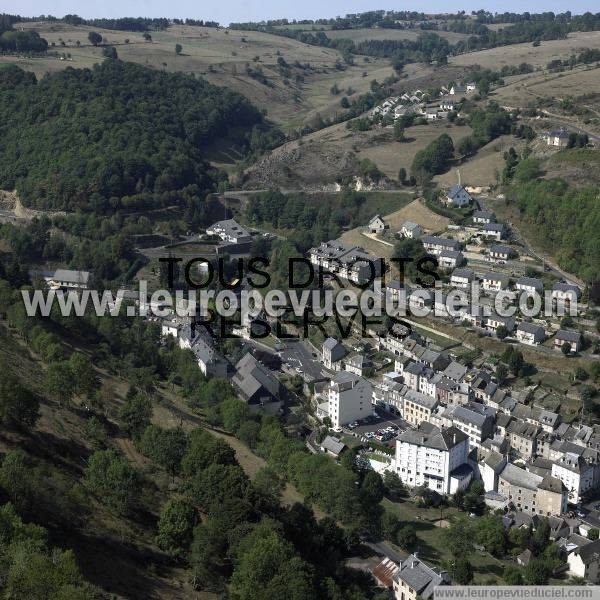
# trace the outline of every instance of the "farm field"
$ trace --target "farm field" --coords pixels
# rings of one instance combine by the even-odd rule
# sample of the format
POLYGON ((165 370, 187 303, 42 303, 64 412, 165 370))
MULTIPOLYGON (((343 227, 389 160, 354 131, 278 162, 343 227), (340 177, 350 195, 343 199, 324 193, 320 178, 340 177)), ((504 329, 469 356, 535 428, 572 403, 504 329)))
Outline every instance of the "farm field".
MULTIPOLYGON (((355 42, 359 42, 367 40, 409 40, 413 41, 426 31, 419 29, 397 29, 375 28, 357 28, 359 29, 341 30, 331 30, 326 32, 327 37, 334 39, 350 39, 355 42)), ((444 31, 432 31, 452 43, 462 40, 467 39, 470 35, 444 31)))
POLYGON ((539 47, 535 47, 530 43, 525 43, 499 47, 450 57, 449 63, 456 66, 479 65, 483 68, 498 69, 505 65, 516 65, 525 62, 537 67, 545 67, 551 60, 568 58, 571 54, 579 52, 587 48, 600 48, 600 32, 573 32, 569 34, 568 38, 561 40, 542 41, 539 47))
POLYGON ((351 87, 355 94, 367 92, 372 79, 382 80, 393 73, 388 60, 372 58, 368 63, 358 59, 356 65, 339 70, 334 66, 342 57, 337 50, 308 45, 285 37, 264 33, 179 25, 174 25, 163 31, 152 32, 152 42, 146 42, 140 33, 118 31, 56 23, 36 22, 19 24, 26 29, 34 29, 51 44, 56 44, 51 50, 68 56, 63 60, 59 57, 30 58, 7 56, 0 57, 0 63, 14 63, 25 69, 33 71, 38 77, 70 67, 90 67, 103 60, 102 48, 92 46, 88 40, 88 33, 93 30, 101 34, 106 44, 115 45, 119 58, 154 68, 200 75, 212 83, 229 87, 243 94, 258 107, 265 109, 268 117, 284 128, 297 127, 318 113, 325 117, 338 110, 341 97, 332 95, 329 90, 335 83, 342 92, 351 87), (292 65, 297 61, 303 65, 310 64, 311 69, 292 67, 292 77, 285 77, 277 63, 280 57, 292 65), (246 65, 262 69, 266 84, 246 74, 246 65), (181 44, 183 48, 181 55, 175 55, 175 43, 181 44), (302 75, 305 81, 297 82, 294 75, 302 75))
POLYGON ((461 139, 471 133, 470 127, 450 125, 441 122, 418 125, 408 128, 405 132, 406 141, 400 142, 391 140, 379 143, 372 143, 362 149, 357 153, 360 158, 369 158, 390 178, 397 179, 400 167, 404 167, 409 172, 415 154, 445 132, 452 138, 455 145, 461 139))
POLYGON ((518 153, 525 145, 524 141, 516 138, 511 135, 504 135, 483 146, 475 155, 464 163, 440 175, 434 176, 434 181, 443 186, 450 186, 456 184, 459 171, 462 184, 470 186, 487 186, 496 184, 504 166, 503 153, 513 146, 518 153))

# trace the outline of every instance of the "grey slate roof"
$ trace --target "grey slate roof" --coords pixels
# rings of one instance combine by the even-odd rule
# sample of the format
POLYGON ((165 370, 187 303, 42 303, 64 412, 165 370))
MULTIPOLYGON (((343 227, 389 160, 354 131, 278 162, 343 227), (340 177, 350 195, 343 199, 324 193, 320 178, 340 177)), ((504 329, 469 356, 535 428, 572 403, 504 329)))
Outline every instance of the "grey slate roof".
POLYGON ((555 336, 556 339, 563 340, 569 342, 580 342, 581 338, 581 333, 577 331, 565 330, 559 330, 555 336))
POLYGON ((449 450, 458 444, 468 439, 464 433, 455 427, 443 428, 441 429, 428 423, 422 423, 417 430, 408 429, 401 433, 397 438, 398 441, 445 451, 449 450))
POLYGON ((447 574, 438 573, 431 568, 414 555, 410 555, 405 560, 400 563, 400 567, 393 578, 398 582, 403 581, 419 595, 424 600, 428 600, 434 594, 434 588, 440 585, 446 585, 450 582, 447 574))
POLYGON ((321 443, 321 447, 326 450, 338 456, 346 446, 339 439, 332 436, 326 436, 321 443))

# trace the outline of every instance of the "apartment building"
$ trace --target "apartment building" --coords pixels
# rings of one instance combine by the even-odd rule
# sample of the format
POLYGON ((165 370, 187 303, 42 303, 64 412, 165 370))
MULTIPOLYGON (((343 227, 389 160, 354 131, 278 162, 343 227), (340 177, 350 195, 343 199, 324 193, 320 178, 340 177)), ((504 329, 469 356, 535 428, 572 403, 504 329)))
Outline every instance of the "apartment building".
POLYGON ((402 416, 411 426, 418 427, 422 422, 430 420, 432 414, 439 404, 436 398, 411 389, 408 389, 404 397, 403 402, 402 416))
POLYGON ((328 389, 328 415, 334 427, 339 427, 370 415, 372 411, 372 386, 369 381, 353 373, 342 371, 333 376, 328 389))

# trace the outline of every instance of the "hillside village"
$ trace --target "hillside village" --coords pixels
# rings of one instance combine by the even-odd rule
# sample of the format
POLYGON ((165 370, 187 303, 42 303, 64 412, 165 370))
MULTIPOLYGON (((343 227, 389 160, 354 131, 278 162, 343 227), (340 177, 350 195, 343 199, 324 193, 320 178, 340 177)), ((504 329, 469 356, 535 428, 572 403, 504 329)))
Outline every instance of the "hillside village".
POLYGON ((600 13, 423 13, 380 9, 333 18, 220 23, 211 19, 101 18, 0 15, 0 416, 0 511, 2 515, 0 594, 11 598, 136 598, 268 600, 430 600, 441 585, 600 586, 600 207, 600 13), (345 295, 360 300, 357 313, 323 305, 345 295), (209 294, 205 305, 189 300, 195 292, 209 294), (277 297, 275 312, 265 306, 268 296, 277 297))

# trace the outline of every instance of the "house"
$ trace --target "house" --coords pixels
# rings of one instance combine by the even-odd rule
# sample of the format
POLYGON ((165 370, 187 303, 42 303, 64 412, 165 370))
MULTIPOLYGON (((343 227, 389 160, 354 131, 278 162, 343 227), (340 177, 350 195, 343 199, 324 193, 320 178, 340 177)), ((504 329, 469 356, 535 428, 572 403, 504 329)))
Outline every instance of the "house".
POLYGON ((492 292, 495 291, 499 291, 507 288, 509 283, 509 278, 507 275, 495 273, 490 271, 485 273, 482 277, 482 288, 486 291, 492 292))
POLYGON ((409 556, 400 563, 398 571, 393 575, 393 587, 395 600, 416 600, 420 598, 424 600, 428 600, 433 597, 434 591, 436 587, 444 585, 450 585, 450 579, 446 571, 442 571, 438 572, 427 565, 415 554, 409 556))
POLYGON ((381 233, 389 227, 384 221, 380 215, 376 215, 370 219, 368 226, 369 233, 381 233))
POLYGON ((468 462, 469 442, 468 437, 455 427, 445 428, 439 428, 424 422, 418 429, 407 429, 396 438, 395 470, 400 478, 407 486, 414 487, 425 486, 441 494, 455 493, 451 484, 452 472, 468 462))
POLYGON ((210 235, 214 235, 219 237, 226 242, 237 244, 251 242, 252 237, 249 231, 244 227, 240 225, 233 219, 220 221, 215 223, 206 229, 206 233, 210 235))
POLYGON ((468 436, 471 449, 480 447, 483 440, 493 435, 494 424, 492 416, 488 414, 483 414, 472 409, 467 406, 455 405, 446 408, 442 415, 442 424, 447 427, 454 426, 468 436))
POLYGON ((561 481, 554 477, 548 476, 544 477, 523 469, 512 463, 507 463, 498 478, 498 492, 507 497, 512 505, 518 510, 530 515, 557 516, 567 512, 567 491, 561 481))
POLYGON ((347 446, 337 438, 332 436, 327 435, 323 440, 320 445, 321 451, 334 457, 339 458, 343 452, 347 449, 347 446))
POLYGON ((366 374, 373 371, 373 361, 362 353, 356 353, 347 358, 344 362, 345 364, 345 370, 360 376, 366 376, 366 374))
POLYGON ((433 412, 439 403, 436 398, 412 389, 408 389, 404 397, 403 402, 402 417, 410 424, 417 427, 424 421, 429 421, 433 412))
POLYGON ((443 376, 456 383, 460 383, 464 380, 469 368, 453 360, 446 368, 443 372, 443 376))
POLYGON ((511 248, 505 245, 496 244, 489 247, 489 256, 490 260, 499 261, 504 261, 508 260, 512 256, 513 252, 511 248))
POLYGON ((205 376, 220 378, 227 378, 228 372, 227 362, 223 358, 215 349, 209 335, 202 335, 195 325, 188 324, 180 328, 178 335, 178 340, 180 348, 191 350, 194 354, 200 369, 205 376))
POLYGON ((489 450, 483 460, 479 464, 481 478, 485 491, 498 491, 498 486, 499 474, 502 472, 507 463, 507 457, 494 450, 489 450))
POLYGON ((341 359, 346 355, 346 349, 341 343, 334 338, 329 337, 325 340, 322 346, 322 360, 325 367, 329 369, 337 371, 342 369, 341 359))
POLYGON ((456 109, 456 105, 454 101, 449 99, 447 100, 442 100, 440 104, 440 107, 442 110, 453 111, 456 109))
POLYGON ((545 340, 545 331, 543 327, 529 322, 522 322, 517 326, 516 337, 521 343, 532 345, 538 345, 545 340))
POLYGON ((544 290, 544 286, 542 281, 536 278, 523 276, 517 279, 515 285, 517 290, 526 292, 532 295, 536 293, 542 295, 544 290))
POLYGON ((494 239, 497 241, 499 241, 505 237, 506 233, 506 229, 502 223, 485 223, 479 232, 480 235, 488 239, 494 239))
POLYGON ((418 239, 422 235, 423 231, 420 225, 410 221, 403 222, 403 224, 399 232, 400 236, 410 239, 418 239))
POLYGON ((264 406, 270 403, 280 403, 280 385, 279 381, 269 369, 260 363, 252 354, 248 353, 236 364, 236 372, 232 378, 232 382, 239 391, 241 396, 246 403, 250 405, 259 405, 264 406))
POLYGON ((73 290, 84 290, 89 288, 91 276, 90 272, 65 269, 59 268, 52 272, 44 274, 43 278, 50 289, 73 290))
POLYGON ((562 128, 561 129, 550 131, 544 135, 548 146, 563 148, 568 146, 570 134, 566 129, 562 128))
POLYGON ((422 241, 425 250, 429 253, 437 256, 443 251, 460 251, 460 245, 457 240, 436 236, 426 235, 428 236, 423 236, 422 241))
POLYGON ((461 84, 455 84, 450 88, 449 93, 451 95, 456 95, 465 94, 467 90, 466 91, 466 86, 465 86, 461 84))
POLYGON ((442 250, 438 256, 438 263, 440 267, 448 269, 458 267, 464 263, 464 256, 461 251, 449 250, 442 250))
POLYGON ((474 82, 467 82, 466 87, 466 92, 476 91, 476 83, 474 82))
POLYGON ((356 283, 363 283, 381 275, 382 260, 366 252, 363 248, 347 244, 339 240, 330 240, 332 241, 322 242, 319 246, 309 249, 308 254, 311 263, 333 274, 356 283))
POLYGON ((399 565, 386 556, 382 561, 373 568, 371 572, 376 581, 379 586, 392 590, 394 582, 394 577, 399 569, 399 565))
POLYGON ((539 432, 539 426, 519 420, 514 420, 509 423, 506 429, 508 439, 512 454, 518 457, 526 460, 534 457, 536 453, 536 439, 539 432))
POLYGON ((573 302, 578 301, 581 297, 581 291, 579 287, 573 284, 565 283, 554 283, 551 294, 554 307, 559 305, 568 306, 573 302))
POLYGON ((589 584, 596 584, 600 583, 600 540, 595 540, 578 547, 567 555, 568 571, 570 575, 583 578, 589 584))
POLYGON ((460 208, 466 206, 470 203, 472 199, 469 193, 465 189, 465 188, 459 185, 454 185, 447 194, 446 199, 447 204, 460 208))
POLYGON ((483 225, 487 224, 496 223, 496 218, 495 213, 491 212, 493 211, 482 210, 473 211, 472 220, 474 224, 483 224, 483 225))
POLYGON ((437 108, 427 108, 425 114, 426 117, 428 121, 434 121, 439 119, 441 114, 440 111, 439 112, 437 108))
POLYGON ((570 444, 560 457, 555 459, 552 465, 552 475, 563 482, 569 493, 569 502, 576 504, 581 500, 581 496, 590 490, 598 487, 598 452, 583 448, 573 448, 574 444, 570 444))
POLYGON ((580 332, 569 330, 560 330, 555 334, 554 341, 554 345, 556 349, 561 349, 563 345, 569 344, 571 353, 575 353, 581 350, 582 344, 582 336, 580 332))
POLYGON ((362 419, 371 414, 372 406, 372 387, 370 382, 362 377, 346 371, 341 371, 332 378, 328 391, 328 415, 333 426, 337 428, 357 420, 362 419))
POLYGON ((453 271, 451 275, 450 282, 451 285, 460 288, 468 288, 475 279, 475 274, 472 269, 464 268, 458 268, 453 271))
POLYGON ((485 328, 489 331, 496 334, 501 327, 504 327, 509 335, 514 331, 516 323, 514 318, 510 317, 505 317, 497 314, 497 313, 493 311, 489 316, 485 318, 485 328))

